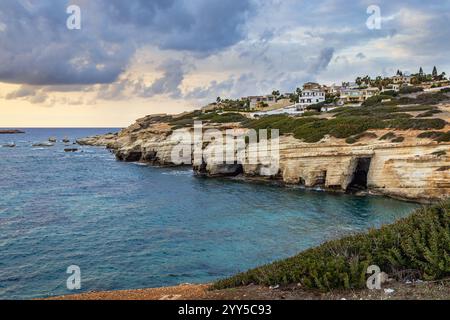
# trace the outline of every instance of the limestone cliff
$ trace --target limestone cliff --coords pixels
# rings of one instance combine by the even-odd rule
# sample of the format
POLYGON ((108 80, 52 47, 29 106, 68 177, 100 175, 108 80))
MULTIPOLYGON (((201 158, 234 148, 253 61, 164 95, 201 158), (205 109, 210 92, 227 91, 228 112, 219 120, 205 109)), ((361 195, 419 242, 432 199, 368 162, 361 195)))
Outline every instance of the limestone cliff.
MULTIPOLYGON (((287 135, 280 137, 280 155, 279 164, 280 170, 265 179, 278 179, 286 184, 297 185, 313 188, 317 187, 341 192, 365 190, 370 193, 424 202, 447 198, 450 194, 450 143, 440 143, 427 139, 417 139, 417 135, 422 131, 409 130, 401 133, 406 139, 400 143, 387 142, 379 139, 367 138, 351 145, 342 140, 329 137, 318 143, 308 144, 287 135)), ((173 138, 174 133, 167 122, 161 122, 161 117, 146 117, 115 135, 108 135, 81 139, 77 143, 89 145, 105 146, 113 151, 120 161, 142 161, 156 165, 169 166, 180 165, 180 163, 173 163, 171 155, 174 147, 180 147, 180 142, 173 138)), ((202 163, 193 166, 196 172, 208 176, 231 176, 241 174, 247 177, 261 177, 264 165, 249 165, 245 164, 217 165, 209 163, 205 157, 202 163)), ((373 131, 375 138, 387 133, 386 130, 373 131)), ((239 127, 228 124, 223 126, 230 129, 239 127)))

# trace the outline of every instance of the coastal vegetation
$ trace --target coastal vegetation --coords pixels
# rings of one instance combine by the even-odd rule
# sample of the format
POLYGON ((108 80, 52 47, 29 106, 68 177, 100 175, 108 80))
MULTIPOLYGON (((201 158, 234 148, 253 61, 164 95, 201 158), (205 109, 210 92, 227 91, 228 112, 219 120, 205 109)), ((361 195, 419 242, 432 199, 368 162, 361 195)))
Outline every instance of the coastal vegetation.
POLYGON ((378 139, 381 140, 391 140, 395 138, 396 138, 396 134, 392 132, 389 132, 387 133, 378 139))
POLYGON ((329 291, 333 289, 356 289, 365 287, 367 276, 367 268, 372 265, 376 265, 392 277, 402 280, 409 275, 420 279, 429 281, 443 279, 450 276, 450 200, 441 203, 416 210, 412 215, 393 224, 372 230, 364 234, 353 235, 338 240, 330 241, 318 247, 307 250, 293 257, 275 262, 214 283, 213 289, 232 288, 251 284, 270 285, 281 285, 298 284, 304 287, 329 291))
POLYGON ((320 142, 327 134, 336 138, 347 139, 347 143, 354 143, 362 137, 362 134, 371 129, 388 129, 407 130, 411 129, 420 130, 442 130, 447 124, 446 120, 435 118, 429 119, 415 118, 407 112, 418 112, 435 110, 435 107, 426 105, 417 105, 403 107, 379 105, 378 106, 363 108, 339 108, 332 111, 333 117, 328 119, 313 117, 305 117, 299 118, 282 115, 273 116, 269 116, 256 120, 248 121, 243 123, 244 126, 257 130, 262 129, 279 129, 281 134, 293 134, 294 137, 308 143, 320 142))
MULTIPOLYGON (((296 138, 308 143, 316 143, 328 136, 346 140, 347 143, 352 144, 364 137, 371 137, 367 134, 368 130, 388 129, 393 130, 442 130, 447 125, 446 121, 435 116, 443 112, 435 105, 450 98, 446 94, 439 92, 419 94, 416 98, 406 97, 396 97, 389 95, 379 95, 367 99, 363 106, 358 108, 350 107, 340 107, 326 113, 327 117, 319 117, 322 105, 313 105, 302 116, 274 115, 265 116, 258 119, 251 119, 239 112, 214 112, 204 113, 200 111, 196 111, 174 118, 169 122, 173 130, 192 126, 196 120, 212 124, 236 123, 244 127, 257 130, 264 129, 278 129, 281 135, 291 134, 296 138)), ((379 139, 398 143, 404 141, 403 137, 390 137, 386 136, 379 139)), ((439 142, 446 142, 449 138, 443 133, 435 133, 440 136, 432 138, 439 142)))
POLYGON ((428 132, 424 132, 418 135, 417 138, 422 139, 431 139, 438 142, 450 142, 450 131, 446 132, 436 131, 426 131, 428 132))
POLYGON ((401 87, 399 91, 400 94, 408 94, 420 92, 423 92, 423 88, 419 87, 411 86, 403 86, 405 87, 401 87))

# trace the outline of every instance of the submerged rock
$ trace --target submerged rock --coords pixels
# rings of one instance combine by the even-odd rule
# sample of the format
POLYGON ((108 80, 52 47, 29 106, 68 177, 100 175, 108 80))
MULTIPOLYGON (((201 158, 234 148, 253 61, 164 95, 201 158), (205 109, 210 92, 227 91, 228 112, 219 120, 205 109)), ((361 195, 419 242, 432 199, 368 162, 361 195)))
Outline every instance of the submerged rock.
POLYGON ((53 147, 54 145, 53 143, 47 142, 44 142, 40 143, 36 143, 31 146, 33 147, 53 147))
POLYGON ((8 148, 12 148, 16 147, 16 144, 14 143, 7 143, 9 144, 4 144, 3 147, 8 148))
POLYGON ((64 151, 67 152, 76 152, 79 150, 76 148, 65 148, 64 151))

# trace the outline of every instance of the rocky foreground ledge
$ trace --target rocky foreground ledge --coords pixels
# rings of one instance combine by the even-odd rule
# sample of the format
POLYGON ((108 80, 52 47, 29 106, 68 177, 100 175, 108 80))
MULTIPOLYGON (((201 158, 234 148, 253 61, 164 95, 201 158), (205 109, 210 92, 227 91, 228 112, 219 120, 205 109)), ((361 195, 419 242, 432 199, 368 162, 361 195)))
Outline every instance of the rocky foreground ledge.
MULTIPOLYGON (((280 137, 280 171, 271 176, 262 175, 265 165, 215 165, 204 159, 203 165, 193 168, 196 173, 211 177, 230 176, 241 175, 248 178, 262 178, 270 180, 276 180, 289 185, 301 185, 307 188, 320 188, 335 192, 346 192, 363 189, 370 194, 390 196, 395 198, 426 203, 444 199, 450 196, 450 142, 433 140, 433 136, 417 139, 426 130, 392 130, 380 129, 370 131, 360 137, 357 143, 349 144, 345 140, 327 136, 318 143, 306 143, 287 134, 280 137), (388 135, 401 136, 401 139, 379 139, 388 135)), ((178 118, 159 114, 158 116, 150 116, 137 120, 134 124, 118 133, 92 137, 78 140, 79 145, 104 146, 113 151, 119 161, 138 162, 139 161, 159 166, 175 166, 170 157, 174 147, 180 147, 180 142, 172 138, 176 129, 172 123, 178 118)), ((246 130, 241 123, 216 123, 208 122, 209 127, 221 129, 246 130)), ((450 105, 442 105, 440 117, 446 120, 447 124, 439 133, 444 134, 450 130, 449 123, 450 105)), ((187 125, 186 130, 192 130, 187 125)))
POLYGON ((437 282, 428 282, 411 283, 391 282, 380 290, 338 290, 326 293, 318 290, 307 290, 297 286, 289 286, 273 288, 254 285, 238 288, 223 290, 210 290, 210 285, 200 285, 188 284, 172 287, 115 291, 97 292, 48 298, 48 300, 94 300, 98 301, 103 300, 107 301, 134 300, 148 301, 163 300, 180 300, 184 301, 195 300, 311 300, 450 300, 450 285, 449 281, 441 281, 437 282))

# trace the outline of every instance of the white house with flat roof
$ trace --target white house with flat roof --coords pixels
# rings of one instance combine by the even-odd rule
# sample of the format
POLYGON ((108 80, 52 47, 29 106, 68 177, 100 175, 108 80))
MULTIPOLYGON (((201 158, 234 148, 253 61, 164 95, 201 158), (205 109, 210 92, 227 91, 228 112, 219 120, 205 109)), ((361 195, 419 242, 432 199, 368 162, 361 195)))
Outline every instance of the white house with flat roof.
POLYGON ((311 105, 325 102, 325 92, 320 89, 310 89, 308 90, 303 90, 300 97, 299 98, 299 102, 296 104, 297 110, 304 110, 309 106, 311 105))

